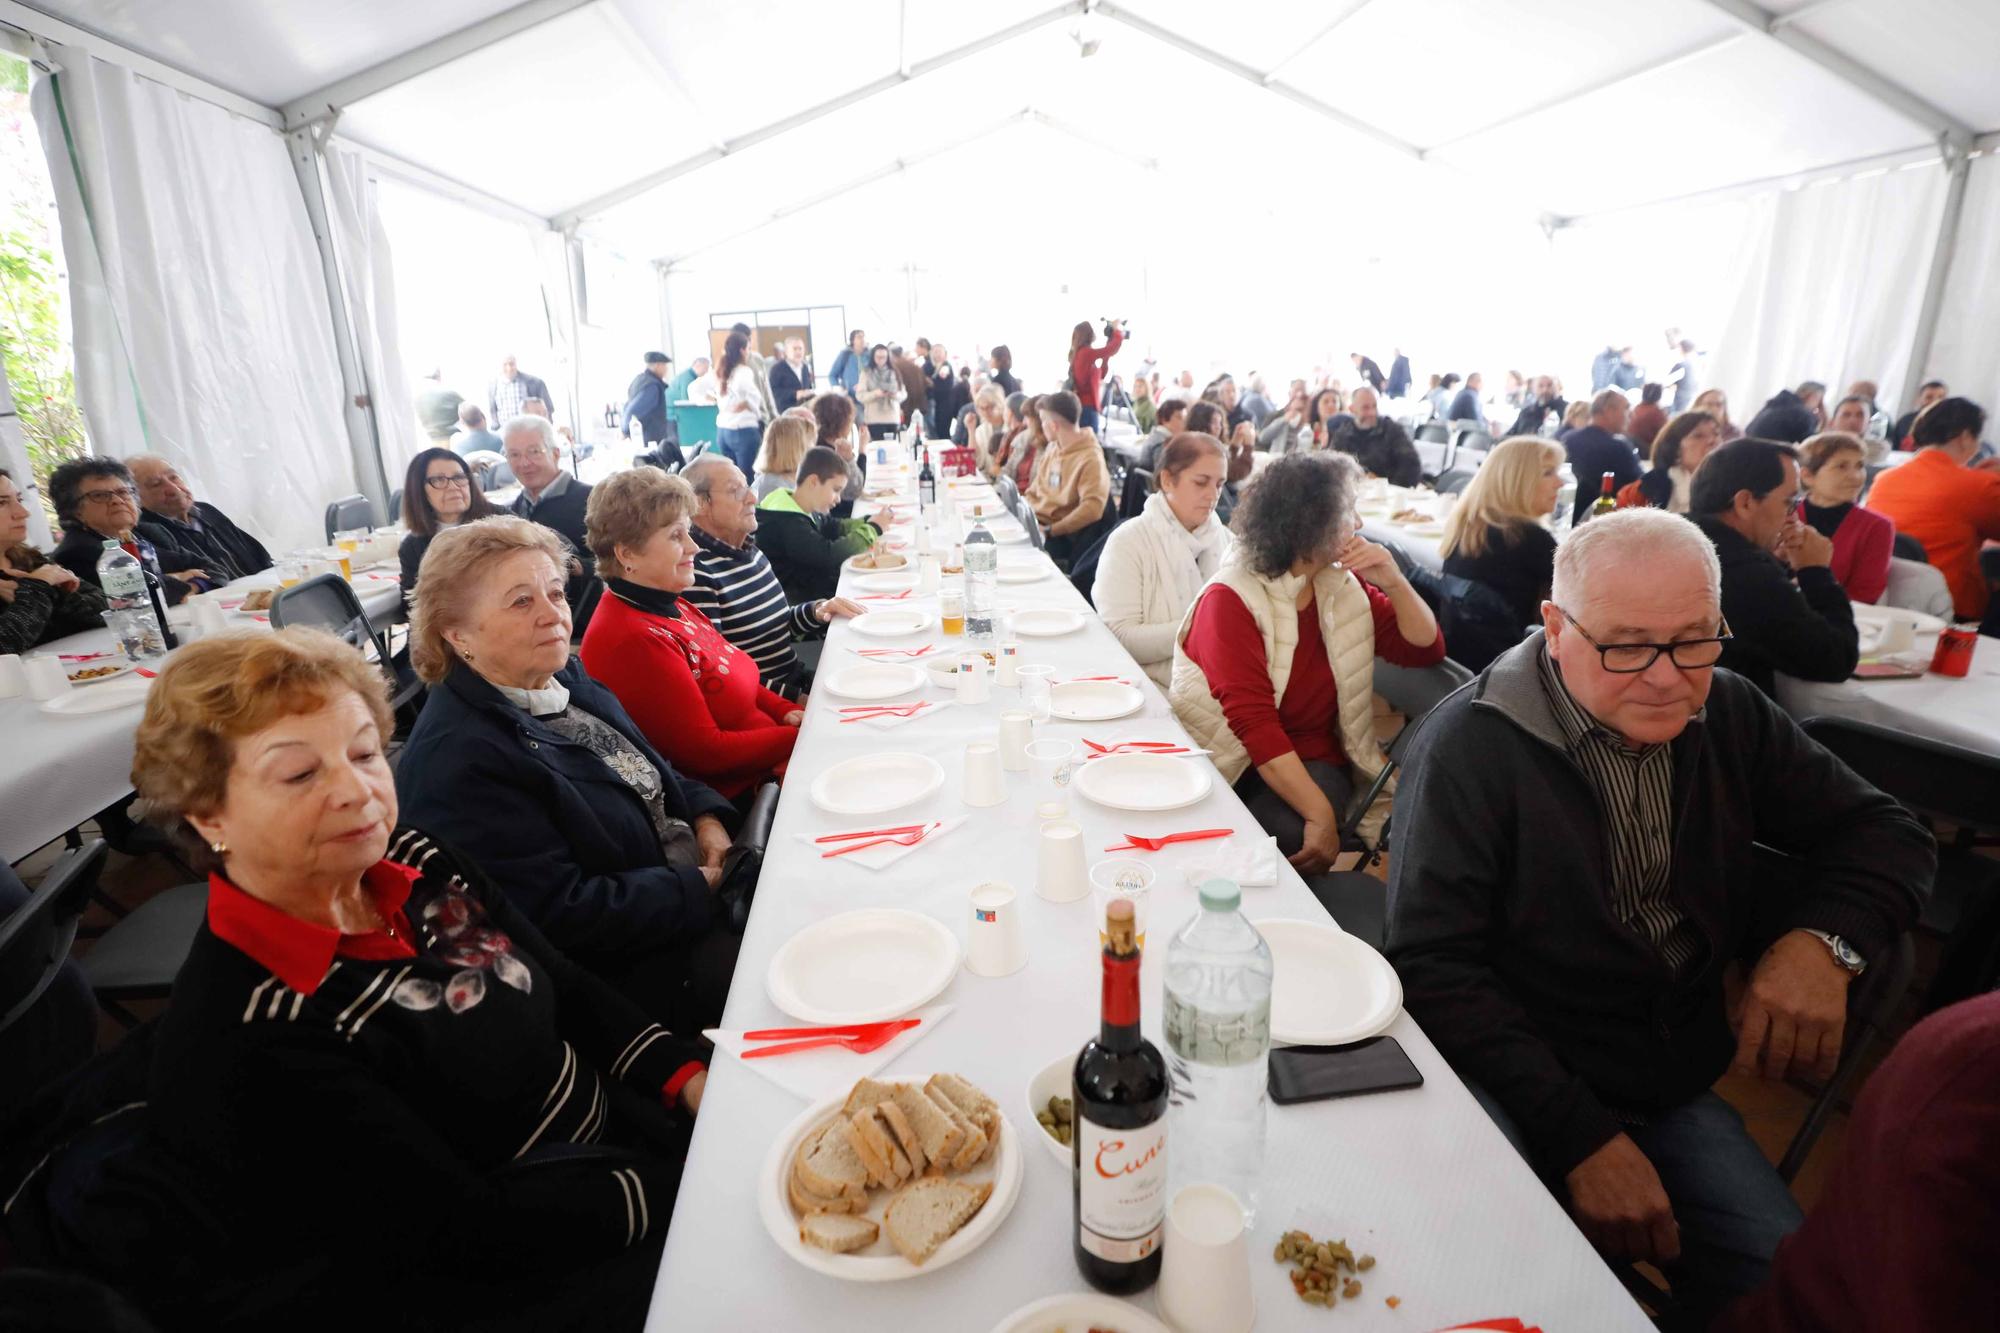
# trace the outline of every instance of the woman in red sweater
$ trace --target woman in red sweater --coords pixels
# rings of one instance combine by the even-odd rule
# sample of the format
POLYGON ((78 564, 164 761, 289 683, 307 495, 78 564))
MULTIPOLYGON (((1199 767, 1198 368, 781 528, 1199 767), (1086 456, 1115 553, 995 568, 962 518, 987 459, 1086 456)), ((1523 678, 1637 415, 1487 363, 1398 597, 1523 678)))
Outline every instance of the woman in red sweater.
POLYGON ((1856 435, 1830 431, 1812 437, 1800 447, 1800 472, 1806 491, 1797 516, 1834 543, 1830 570, 1852 601, 1875 604, 1886 590, 1896 525, 1885 516, 1857 505, 1866 483, 1865 446, 1856 435))
POLYGON ((619 472, 592 489, 586 516, 587 537, 607 590, 582 640, 581 655, 586 671, 614 693, 648 740, 676 769, 734 800, 754 791, 763 780, 782 774, 797 738, 802 706, 762 687, 756 662, 720 634, 700 611, 679 597, 694 581, 696 547, 689 530, 696 499, 687 482, 652 467, 619 472))
POLYGON ((1072 388, 1082 406, 1080 426, 1094 431, 1098 428, 1102 380, 1106 363, 1124 342, 1125 332, 1120 322, 1106 322, 1106 343, 1101 347, 1093 345, 1094 332, 1088 321, 1077 323, 1072 333, 1070 360, 1072 388))

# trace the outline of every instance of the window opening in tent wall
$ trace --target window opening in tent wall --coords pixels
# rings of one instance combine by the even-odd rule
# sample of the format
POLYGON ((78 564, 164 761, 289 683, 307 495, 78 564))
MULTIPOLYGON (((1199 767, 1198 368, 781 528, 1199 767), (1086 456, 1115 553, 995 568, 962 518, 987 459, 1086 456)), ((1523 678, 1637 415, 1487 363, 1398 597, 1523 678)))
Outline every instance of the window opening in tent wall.
POLYGON ((24 491, 40 484, 58 463, 90 451, 85 426, 77 401, 67 276, 53 191, 30 107, 30 65, 19 57, 0 50, 0 353, 17 415, 11 424, 0 424, 0 454, 24 491), (15 449, 25 451, 28 475, 23 475, 15 449))
POLYGON ((782 358, 784 342, 794 336, 805 340, 807 359, 817 375, 823 376, 831 369, 832 361, 846 344, 848 332, 845 309, 841 304, 791 308, 774 307, 770 309, 711 314, 708 353, 713 364, 719 365, 728 333, 735 324, 744 323, 752 329, 751 348, 770 358, 782 358))

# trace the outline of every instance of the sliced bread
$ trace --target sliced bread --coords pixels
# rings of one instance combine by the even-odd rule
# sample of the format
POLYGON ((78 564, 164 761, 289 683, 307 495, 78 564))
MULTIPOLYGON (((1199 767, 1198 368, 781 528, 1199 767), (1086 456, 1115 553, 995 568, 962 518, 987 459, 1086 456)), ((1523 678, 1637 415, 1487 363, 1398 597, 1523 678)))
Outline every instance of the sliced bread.
POLYGON ((910 1163, 912 1176, 922 1174, 929 1163, 921 1145, 918 1134, 901 1108, 892 1100, 886 1100, 875 1108, 910 1163))
POLYGON ((865 1107, 872 1107, 893 1096, 894 1085, 869 1078, 862 1078, 856 1082, 850 1092, 842 1109, 842 1116, 849 1117, 865 1107))
POLYGON ((796 1169, 787 1178, 788 1197, 796 1212, 804 1216, 819 1213, 834 1213, 839 1214, 865 1211, 868 1205, 865 1199, 857 1200, 843 1194, 834 1198, 827 1198, 814 1194, 801 1185, 796 1169))
POLYGON ((841 1130, 842 1122, 837 1121, 815 1136, 809 1136, 796 1162, 796 1172, 800 1185, 811 1193, 828 1199, 842 1197, 865 1201, 869 1180, 869 1170, 854 1149, 847 1133, 841 1130))
POLYGON ((915 1084, 899 1083, 891 1085, 891 1100, 903 1113, 916 1133, 925 1159, 933 1169, 946 1170, 964 1145, 965 1136, 958 1124, 915 1084))
POLYGON ((843 1122, 850 1139, 850 1143, 867 1168, 872 1182, 885 1188, 893 1188, 903 1183, 911 1174, 908 1159, 895 1145, 878 1119, 874 1108, 863 1108, 843 1122))
POLYGON ((803 1243, 836 1253, 848 1253, 871 1245, 878 1239, 880 1232, 877 1223, 866 1218, 832 1214, 816 1214, 806 1217, 800 1224, 799 1236, 803 1243))
POLYGON ((984 1132, 942 1092, 928 1089, 925 1094, 939 1110, 949 1118, 960 1132, 961 1138, 959 1150, 945 1160, 947 1169, 954 1172, 965 1170, 979 1161, 987 1149, 988 1139, 984 1132))
POLYGON ((954 1074, 942 1073, 933 1076, 926 1085, 926 1091, 941 1092, 987 1135, 990 1156, 991 1145, 998 1139, 1002 1114, 998 1105, 993 1099, 968 1080, 954 1074))
POLYGON ((904 1187, 892 1199, 884 1214, 884 1226, 893 1246, 912 1264, 921 1265, 947 1240, 963 1227, 982 1207, 993 1190, 990 1182, 977 1185, 935 1177, 922 1179, 904 1187))

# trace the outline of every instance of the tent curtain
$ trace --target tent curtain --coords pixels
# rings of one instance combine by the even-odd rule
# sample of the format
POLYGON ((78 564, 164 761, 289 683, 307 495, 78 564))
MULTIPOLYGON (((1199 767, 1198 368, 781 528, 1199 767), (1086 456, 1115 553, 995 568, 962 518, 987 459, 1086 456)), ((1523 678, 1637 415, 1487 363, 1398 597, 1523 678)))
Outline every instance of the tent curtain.
POLYGON ((394 272, 388 239, 381 218, 377 187, 362 153, 332 141, 319 145, 326 183, 329 220, 349 315, 373 405, 380 448, 392 488, 399 485, 404 466, 429 441, 419 438, 411 389, 400 352, 394 272))
MULTIPOLYGON (((2000 154, 1989 152, 1970 162, 1957 243, 1947 281, 1936 334, 1924 377, 1944 379, 1954 393, 1973 398, 1992 412, 2000 411, 2000 305, 2000 207, 2000 154)), ((2000 425, 1989 426, 1989 438, 2000 437, 2000 425)), ((1904 398, 1914 397, 1914 384, 1904 398)))
POLYGON ((47 59, 56 72, 36 78, 31 105, 54 187, 69 270, 79 397, 96 452, 120 457, 151 451, 170 457, 207 499, 280 550, 320 542, 326 502, 357 490, 343 419, 343 393, 318 250, 283 140, 270 128, 177 92, 73 48, 49 46, 47 59))

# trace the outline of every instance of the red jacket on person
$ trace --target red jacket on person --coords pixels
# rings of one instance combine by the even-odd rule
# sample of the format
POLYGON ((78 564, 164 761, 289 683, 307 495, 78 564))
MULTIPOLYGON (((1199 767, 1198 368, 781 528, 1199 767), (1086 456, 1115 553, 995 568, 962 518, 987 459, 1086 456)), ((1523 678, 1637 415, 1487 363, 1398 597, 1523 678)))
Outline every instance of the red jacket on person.
POLYGON ((1074 393, 1084 409, 1094 411, 1099 408, 1101 399, 1101 384, 1106 362, 1122 345, 1124 338, 1122 330, 1113 325, 1105 343, 1100 347, 1093 344, 1075 349, 1072 353, 1070 367, 1074 393))
POLYGON ((800 705, 762 687, 756 662, 722 636, 698 609, 673 594, 612 579, 582 640, 581 659, 590 676, 612 691, 649 742, 680 772, 733 799, 774 773, 781 774, 800 732, 782 721, 800 705))

